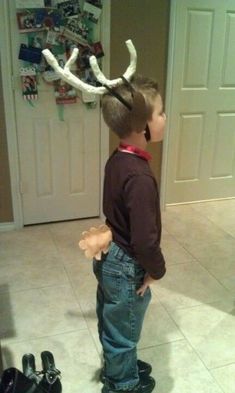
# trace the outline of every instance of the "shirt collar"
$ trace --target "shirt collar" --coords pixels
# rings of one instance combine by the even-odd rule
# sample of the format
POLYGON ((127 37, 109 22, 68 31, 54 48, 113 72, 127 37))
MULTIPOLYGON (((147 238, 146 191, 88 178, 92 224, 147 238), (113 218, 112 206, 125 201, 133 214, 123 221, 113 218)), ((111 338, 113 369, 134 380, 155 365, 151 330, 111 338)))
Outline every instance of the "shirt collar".
POLYGON ((151 160, 152 158, 151 154, 150 153, 135 146, 123 143, 120 143, 118 150, 120 151, 129 153, 134 154, 147 161, 151 160))

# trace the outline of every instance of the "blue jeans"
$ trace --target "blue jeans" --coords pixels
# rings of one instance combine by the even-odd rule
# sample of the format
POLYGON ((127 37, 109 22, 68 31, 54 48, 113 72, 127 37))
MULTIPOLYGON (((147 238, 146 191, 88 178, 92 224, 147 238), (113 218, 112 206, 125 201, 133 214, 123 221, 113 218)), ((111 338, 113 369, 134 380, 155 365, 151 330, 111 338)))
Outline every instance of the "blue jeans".
POLYGON ((137 364, 137 344, 140 338, 143 321, 146 310, 151 298, 151 292, 149 288, 145 292, 144 296, 137 295, 136 290, 141 286, 146 272, 135 260, 130 257, 119 247, 112 242, 108 254, 100 261, 93 260, 93 269, 98 282, 97 293, 97 306, 98 328, 99 336, 103 349, 104 358, 106 383, 111 387, 117 390, 129 390, 138 384, 139 380, 137 364))

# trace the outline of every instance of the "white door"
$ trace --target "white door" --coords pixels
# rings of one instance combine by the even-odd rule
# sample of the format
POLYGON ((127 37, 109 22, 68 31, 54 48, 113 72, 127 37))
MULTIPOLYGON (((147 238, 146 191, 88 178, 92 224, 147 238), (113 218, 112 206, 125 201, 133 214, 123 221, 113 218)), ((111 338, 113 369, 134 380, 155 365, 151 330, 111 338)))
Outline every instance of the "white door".
POLYGON ((34 107, 22 98, 18 56, 20 44, 26 39, 26 34, 19 34, 16 19, 15 1, 9 3, 12 38, 12 54, 14 81, 15 105, 20 166, 21 188, 24 224, 29 224, 63 220, 99 216, 100 172, 100 109, 98 104, 95 109, 88 109, 80 100, 75 104, 64 105, 64 121, 61 121, 54 95, 53 86, 48 85, 41 80, 38 86, 38 100, 33 102, 34 107))
POLYGON ((170 69, 168 88, 169 111, 168 116, 168 134, 166 138, 165 150, 167 165, 167 171, 165 172, 166 196, 166 204, 231 197, 235 197, 235 0, 172 0, 170 69))

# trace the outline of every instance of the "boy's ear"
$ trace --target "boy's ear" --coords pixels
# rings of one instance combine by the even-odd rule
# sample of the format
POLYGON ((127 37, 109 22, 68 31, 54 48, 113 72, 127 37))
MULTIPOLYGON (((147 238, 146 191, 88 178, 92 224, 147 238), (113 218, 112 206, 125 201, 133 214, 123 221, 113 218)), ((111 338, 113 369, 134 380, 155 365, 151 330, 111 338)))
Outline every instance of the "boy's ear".
POLYGON ((144 130, 146 126, 147 122, 147 110, 144 95, 139 92, 135 91, 132 93, 133 99, 133 101, 131 113, 131 121, 132 129, 137 132, 140 132, 144 130))

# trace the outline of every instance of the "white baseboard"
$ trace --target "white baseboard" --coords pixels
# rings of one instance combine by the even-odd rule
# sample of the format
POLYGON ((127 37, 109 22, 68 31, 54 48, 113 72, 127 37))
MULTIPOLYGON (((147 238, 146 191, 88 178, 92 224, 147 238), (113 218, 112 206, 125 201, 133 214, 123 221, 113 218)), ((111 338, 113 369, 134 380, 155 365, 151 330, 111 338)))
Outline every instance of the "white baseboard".
POLYGON ((218 198, 202 200, 197 200, 193 201, 183 202, 172 203, 166 204, 166 207, 176 206, 181 205, 185 205, 194 204, 203 203, 218 202, 222 201, 234 200, 235 198, 233 197, 227 197, 225 198, 218 198))
POLYGON ((6 222, 8 223, 0 223, 0 232, 10 231, 16 229, 15 224, 14 222, 8 222, 10 223, 6 222))

